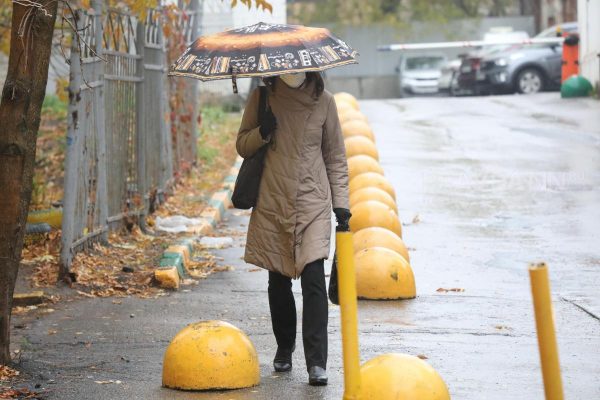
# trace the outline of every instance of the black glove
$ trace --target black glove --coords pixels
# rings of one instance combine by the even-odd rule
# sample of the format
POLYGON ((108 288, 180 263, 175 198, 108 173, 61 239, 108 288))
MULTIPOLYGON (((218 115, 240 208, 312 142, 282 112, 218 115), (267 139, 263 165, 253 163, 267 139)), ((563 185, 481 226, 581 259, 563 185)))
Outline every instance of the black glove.
POLYGON ((350 211, 348 209, 342 208, 334 208, 333 210, 335 214, 337 223, 337 229, 335 230, 342 232, 350 232, 349 221, 352 215, 350 211))
POLYGON ((263 140, 267 140, 273 133, 277 127, 277 121, 271 109, 268 109, 263 116, 261 126, 260 124, 259 131, 261 136, 263 140))

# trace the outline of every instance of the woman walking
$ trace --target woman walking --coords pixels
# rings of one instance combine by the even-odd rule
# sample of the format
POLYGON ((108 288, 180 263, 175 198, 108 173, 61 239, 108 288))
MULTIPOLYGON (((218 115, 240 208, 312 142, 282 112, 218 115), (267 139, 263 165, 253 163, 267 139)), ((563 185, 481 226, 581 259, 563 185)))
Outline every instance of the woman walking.
POLYGON ((329 256, 331 229, 331 213, 332 207, 339 226, 347 229, 350 216, 348 196, 348 174, 344 143, 333 96, 325 90, 322 76, 316 72, 287 74, 263 79, 267 87, 267 110, 259 122, 259 89, 253 92, 248 101, 237 138, 237 151, 244 158, 250 157, 263 146, 268 146, 257 202, 253 209, 248 230, 244 261, 269 270, 268 293, 272 324, 277 346, 273 364, 275 372, 291 371, 296 339, 296 310, 291 280, 301 278, 303 301, 302 336, 310 385, 326 385, 328 304, 324 272, 324 260, 329 256))

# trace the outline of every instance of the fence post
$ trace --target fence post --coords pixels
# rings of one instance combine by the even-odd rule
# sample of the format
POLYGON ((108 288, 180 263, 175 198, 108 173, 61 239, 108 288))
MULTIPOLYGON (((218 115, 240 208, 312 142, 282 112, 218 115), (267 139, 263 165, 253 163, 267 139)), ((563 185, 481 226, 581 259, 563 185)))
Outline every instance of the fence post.
MULTIPOLYGON (((106 160, 106 135, 105 124, 104 101, 104 83, 95 89, 97 96, 94 107, 97 141, 97 172, 98 178, 96 200, 95 204, 99 209, 99 215, 98 219, 100 227, 103 231, 101 234, 101 242, 108 243, 108 208, 106 160)), ((102 22, 103 0, 92 0, 92 8, 94 9, 95 37, 95 51, 98 57, 102 57, 103 47, 103 26, 102 22)), ((99 73, 102 80, 104 76, 104 62, 100 62, 99 73)))
MULTIPOLYGON (((145 229, 145 219, 148 214, 149 206, 146 166, 146 126, 145 103, 145 57, 144 59, 146 41, 145 34, 145 25, 138 16, 136 29, 135 46, 137 50, 138 58, 136 62, 136 74, 141 80, 137 83, 135 100, 136 108, 136 135, 137 179, 137 187, 140 198, 140 205, 142 209, 139 215, 139 219, 138 223, 143 230, 145 229)), ((157 160, 149 160, 153 162, 157 162, 157 160)))
MULTIPOLYGON (((188 92, 189 99, 192 106, 192 112, 190 124, 192 143, 191 163, 195 163, 197 160, 197 143, 199 134, 198 129, 198 83, 195 79, 188 82, 190 94, 188 92)), ((193 16, 189 38, 189 43, 186 45, 190 45, 197 39, 199 27, 199 20, 202 12, 200 0, 191 0, 189 6, 191 13, 193 16)))
MULTIPOLYGON (((161 177, 159 181, 162 190, 166 192, 172 184, 174 175, 173 154, 173 148, 171 126, 169 98, 169 83, 166 73, 169 67, 168 62, 168 45, 162 29, 162 24, 159 24, 159 28, 158 33, 161 46, 161 61, 164 67, 164 72, 162 75, 161 87, 163 88, 159 95, 162 106, 161 111, 163 114, 161 120, 161 135, 162 139, 160 156, 161 158, 161 177)), ((159 195, 159 200, 164 203, 165 197, 159 195)))
MULTIPOLYGON (((77 199, 77 177, 81 151, 80 152, 81 131, 78 117, 80 113, 82 75, 81 58, 79 42, 76 38, 76 33, 73 34, 70 57, 70 77, 69 88, 68 123, 66 141, 67 148, 65 157, 64 180, 63 211, 61 245, 60 276, 65 276, 69 271, 73 256, 71 249, 75 236, 74 228, 75 220, 75 210, 77 199)), ((82 28, 82 11, 76 11, 73 16, 75 25, 78 31, 82 28)))

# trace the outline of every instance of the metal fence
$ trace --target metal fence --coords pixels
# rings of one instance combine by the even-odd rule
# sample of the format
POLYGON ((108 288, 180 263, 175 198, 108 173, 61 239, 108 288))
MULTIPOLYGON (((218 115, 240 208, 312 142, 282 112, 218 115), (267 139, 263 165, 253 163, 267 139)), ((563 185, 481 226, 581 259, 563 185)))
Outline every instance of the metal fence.
MULTIPOLYGON (((184 81, 177 79, 173 79, 170 83, 170 91, 179 93, 181 96, 177 105, 180 109, 179 117, 173 119, 172 134, 174 164, 176 167, 176 173, 186 169, 194 162, 196 150, 195 146, 189 146, 188 143, 196 143, 198 133, 196 129, 198 117, 198 110, 196 106, 197 90, 198 89, 197 82, 188 80, 184 81)), ((184 13, 179 17, 179 25, 182 32, 182 39, 186 45, 190 45, 197 35, 200 20, 202 16, 199 1, 193 1, 188 3, 184 13)), ((184 7, 185 1, 179 1, 180 7, 184 7)))
MULTIPOLYGON (((196 135, 196 118, 187 118, 171 129, 171 114, 180 110, 170 110, 169 91, 172 86, 167 81, 167 51, 159 10, 149 10, 143 21, 126 12, 106 8, 101 0, 94 0, 90 11, 78 11, 75 22, 81 37, 73 39, 70 58, 69 114, 65 168, 61 261, 62 273, 67 272, 76 253, 87 248, 96 241, 106 242, 108 230, 121 228, 126 223, 135 221, 144 226, 144 217, 150 213, 174 181, 174 173, 195 162, 196 135)), ((197 112, 196 83, 191 80, 179 81, 176 88, 183 90, 187 105, 195 117, 197 112)), ((197 28, 196 18, 188 18, 192 22, 185 26, 187 37, 193 37, 197 28)), ((189 14, 194 15, 198 2, 192 0, 189 14)))

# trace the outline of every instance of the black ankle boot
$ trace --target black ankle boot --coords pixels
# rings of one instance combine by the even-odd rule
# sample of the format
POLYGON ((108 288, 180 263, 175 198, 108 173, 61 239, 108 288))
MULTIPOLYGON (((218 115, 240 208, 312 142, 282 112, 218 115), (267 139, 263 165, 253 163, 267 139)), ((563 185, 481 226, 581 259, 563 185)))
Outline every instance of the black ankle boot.
POLYGON ((325 386, 328 382, 328 378, 326 372, 324 368, 317 366, 313 366, 308 369, 309 377, 309 384, 312 386, 325 386))
POLYGON ((286 349, 278 347, 273 363, 274 370, 277 372, 286 372, 292 370, 292 354, 295 350, 295 346, 291 349, 286 349))

